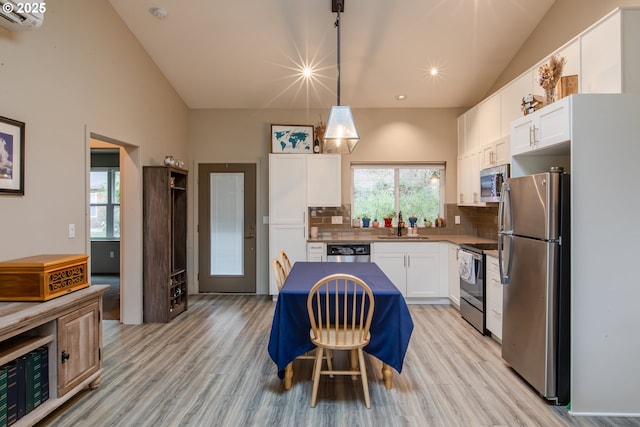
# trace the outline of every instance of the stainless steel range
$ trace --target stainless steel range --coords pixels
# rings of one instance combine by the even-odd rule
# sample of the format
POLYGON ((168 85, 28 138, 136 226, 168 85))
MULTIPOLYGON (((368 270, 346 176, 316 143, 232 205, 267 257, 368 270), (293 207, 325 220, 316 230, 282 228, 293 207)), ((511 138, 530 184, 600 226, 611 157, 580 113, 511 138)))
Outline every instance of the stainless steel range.
POLYGON ((458 255, 460 279, 460 310, 462 317, 484 335, 490 334, 486 327, 485 313, 486 309, 486 298, 485 300, 486 286, 485 280, 486 274, 486 262, 484 250, 497 250, 497 243, 485 243, 483 244, 461 244, 458 255))

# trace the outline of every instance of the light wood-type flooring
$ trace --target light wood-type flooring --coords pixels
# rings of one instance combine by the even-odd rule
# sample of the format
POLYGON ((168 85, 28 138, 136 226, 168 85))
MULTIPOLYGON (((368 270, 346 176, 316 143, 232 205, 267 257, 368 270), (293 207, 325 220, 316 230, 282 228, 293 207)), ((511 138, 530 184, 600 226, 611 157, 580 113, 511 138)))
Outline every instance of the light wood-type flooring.
MULTIPOLYGON (((167 324, 122 325, 116 321, 104 321, 104 373, 99 389, 82 392, 60 409, 41 422, 40 426, 318 426, 639 426, 638 418, 600 418, 572 417, 566 408, 549 405, 511 371, 500 358, 500 346, 490 338, 482 336, 461 318, 457 310, 448 306, 409 306, 415 326, 401 375, 394 372, 393 390, 386 390, 382 382, 381 362, 367 355, 372 409, 365 409, 360 381, 350 377, 322 378, 317 408, 310 408, 312 362, 307 360, 296 361, 292 390, 285 391, 276 373, 276 367, 267 354, 267 345, 275 303, 263 296, 198 295, 190 298, 189 310, 167 324)), ((347 362, 337 355, 336 363, 347 362)))

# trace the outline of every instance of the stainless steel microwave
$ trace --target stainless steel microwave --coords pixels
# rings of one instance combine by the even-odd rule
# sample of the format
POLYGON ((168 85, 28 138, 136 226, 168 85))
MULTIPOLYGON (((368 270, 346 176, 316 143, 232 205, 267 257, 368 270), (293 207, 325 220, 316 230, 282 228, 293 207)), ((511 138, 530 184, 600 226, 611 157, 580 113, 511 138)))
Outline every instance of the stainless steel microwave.
POLYGON ((509 177, 510 168, 508 164, 480 170, 480 190, 481 202, 500 202, 500 193, 502 189, 502 185, 509 177))

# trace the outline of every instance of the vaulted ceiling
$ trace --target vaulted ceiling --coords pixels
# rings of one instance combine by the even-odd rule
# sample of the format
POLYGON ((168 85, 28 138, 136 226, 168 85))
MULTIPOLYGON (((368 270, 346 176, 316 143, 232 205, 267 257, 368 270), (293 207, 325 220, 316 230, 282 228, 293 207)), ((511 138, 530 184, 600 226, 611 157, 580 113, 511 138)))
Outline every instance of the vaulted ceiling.
MULTIPOLYGON (((116 11, 190 108, 327 108, 336 103, 337 45, 336 14, 331 12, 331 0, 109 0, 116 11), (167 12, 163 20, 149 12, 156 6, 167 12), (314 71, 310 78, 302 78, 301 70, 308 66, 314 71)), ((345 0, 345 12, 341 16, 341 104, 359 108, 463 107, 472 105, 483 97, 552 5, 553 0, 345 0), (435 66, 441 72, 434 78, 429 72, 435 66), (397 95, 406 95, 405 101, 396 100, 397 95)))

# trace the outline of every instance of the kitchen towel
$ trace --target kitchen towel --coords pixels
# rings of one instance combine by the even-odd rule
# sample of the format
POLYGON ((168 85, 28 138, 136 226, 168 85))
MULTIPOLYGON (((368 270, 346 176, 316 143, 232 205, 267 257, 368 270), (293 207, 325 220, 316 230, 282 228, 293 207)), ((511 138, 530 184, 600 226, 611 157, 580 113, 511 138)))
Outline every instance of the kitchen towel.
POLYGON ((471 284, 476 284, 475 264, 473 256, 471 253, 462 250, 458 250, 458 259, 459 263, 458 268, 459 274, 462 279, 471 284))

